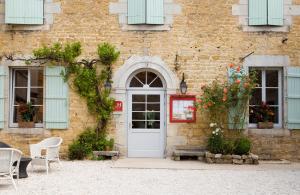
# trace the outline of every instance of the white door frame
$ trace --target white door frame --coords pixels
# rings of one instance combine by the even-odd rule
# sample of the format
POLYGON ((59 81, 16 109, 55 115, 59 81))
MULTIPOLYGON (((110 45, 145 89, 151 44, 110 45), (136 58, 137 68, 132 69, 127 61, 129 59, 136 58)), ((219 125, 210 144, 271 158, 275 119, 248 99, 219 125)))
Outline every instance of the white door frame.
POLYGON ((166 93, 165 89, 161 88, 157 88, 157 89, 153 88, 143 89, 132 88, 127 90, 127 103, 128 101, 127 108, 127 156, 130 157, 146 157, 161 158, 165 157, 166 139, 166 115, 167 111, 166 102, 166 93), (131 120, 132 122, 132 95, 136 95, 134 94, 143 94, 156 95, 160 95, 160 129, 154 130, 156 129, 151 129, 151 132, 148 131, 150 130, 137 129, 133 130, 132 127, 131 120), (131 133, 155 133, 160 133, 160 144, 161 144, 159 153, 161 154, 159 155, 148 156, 140 155, 135 155, 131 153, 130 152, 130 139, 131 133))

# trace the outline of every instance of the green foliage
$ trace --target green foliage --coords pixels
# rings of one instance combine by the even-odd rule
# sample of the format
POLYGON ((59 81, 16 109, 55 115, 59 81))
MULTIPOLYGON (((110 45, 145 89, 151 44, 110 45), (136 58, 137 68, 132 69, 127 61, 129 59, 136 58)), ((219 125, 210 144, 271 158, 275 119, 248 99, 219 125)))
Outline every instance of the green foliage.
POLYGON ((98 54, 100 61, 102 64, 110 66, 111 65, 117 60, 120 54, 120 52, 116 50, 115 46, 114 46, 110 44, 105 42, 106 43, 99 44, 98 47, 98 54))
POLYGON ((251 148, 251 142, 248 138, 244 137, 240 137, 242 138, 238 138, 235 142, 235 146, 234 153, 239 155, 248 154, 251 148))
POLYGON ((22 121, 30 122, 34 120, 33 119, 35 115, 37 110, 36 109, 32 104, 33 103, 29 102, 27 103, 21 103, 18 110, 21 116, 22 121))
POLYGON ((233 154, 235 149, 234 141, 231 139, 225 139, 223 142, 223 150, 222 154, 233 154))
POLYGON ((113 111, 114 99, 110 97, 110 91, 105 90, 104 87, 105 82, 111 82, 111 65, 118 59, 120 52, 116 50, 115 46, 108 43, 99 44, 97 52, 99 59, 89 60, 82 59, 81 61, 76 61, 76 59, 81 53, 81 46, 80 42, 76 42, 72 43, 69 43, 64 46, 57 42, 50 47, 44 46, 40 49, 34 50, 34 56, 38 59, 48 60, 51 62, 60 63, 66 67, 66 71, 64 75, 65 81, 69 81, 73 85, 80 96, 85 98, 86 100, 89 112, 96 117, 98 122, 96 130, 98 137, 100 131, 105 131, 109 119, 113 111), (97 68, 97 62, 101 62, 106 67, 99 72, 97 68))
POLYGON ((75 42, 73 43, 69 43, 65 45, 65 48, 61 43, 57 43, 53 44, 54 45, 50 47, 44 46, 41 48, 37 49, 33 51, 34 56, 39 59, 47 59, 51 61, 57 62, 68 63, 66 64, 74 63, 76 59, 81 53, 81 46, 80 42, 75 42))
POLYGON ((74 160, 74 159, 81 160, 88 157, 89 156, 91 156, 93 151, 103 151, 107 149, 107 148, 112 149, 114 144, 114 139, 108 139, 106 135, 106 133, 102 133, 97 137, 96 131, 93 129, 87 128, 84 132, 80 134, 77 138, 69 147, 69 159, 74 160))
POLYGON ((75 141, 71 144, 69 146, 68 156, 70 160, 75 160, 75 159, 79 160, 83 160, 89 153, 89 151, 85 148, 83 144, 81 144, 78 140, 76 141, 75 141))
POLYGON ((211 135, 213 136, 209 137, 208 144, 208 150, 213 153, 217 154, 218 153, 223 153, 223 148, 224 140, 222 135, 211 135))

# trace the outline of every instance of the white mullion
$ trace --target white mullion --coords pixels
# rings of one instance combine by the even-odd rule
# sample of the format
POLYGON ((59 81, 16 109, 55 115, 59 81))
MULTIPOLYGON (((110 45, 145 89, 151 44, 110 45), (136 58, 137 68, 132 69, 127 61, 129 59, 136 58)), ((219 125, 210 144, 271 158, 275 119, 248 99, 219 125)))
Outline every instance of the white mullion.
POLYGON ((266 102, 266 70, 262 70, 262 101, 265 102, 266 102))
POLYGON ((282 70, 278 70, 278 123, 279 127, 282 127, 282 110, 283 106, 282 103, 282 70))
POLYGON ((27 87, 28 87, 27 92, 27 103, 30 102, 30 90, 31 76, 31 71, 32 70, 28 69, 28 76, 27 74, 28 78, 27 87))

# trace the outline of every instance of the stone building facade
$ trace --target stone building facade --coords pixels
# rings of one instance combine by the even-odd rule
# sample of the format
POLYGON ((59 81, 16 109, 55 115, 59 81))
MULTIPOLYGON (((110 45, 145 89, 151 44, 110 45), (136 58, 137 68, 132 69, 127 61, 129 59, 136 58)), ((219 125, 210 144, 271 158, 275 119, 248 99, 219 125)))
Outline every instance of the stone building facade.
MULTIPOLYGON (((262 71, 263 76, 267 74, 269 69, 275 71, 279 76, 277 86, 278 125, 274 128, 262 130, 250 125, 246 133, 253 142, 253 152, 264 158, 275 159, 284 158, 294 160, 300 160, 300 131, 288 126, 288 99, 287 83, 289 67, 300 67, 300 0, 283 0, 283 24, 279 26, 249 26, 247 21, 250 13, 248 0, 212 1, 163 0, 163 24, 144 24, 134 25, 130 24, 128 10, 129 0, 104 0, 100 1, 92 0, 44 0, 43 24, 38 25, 28 24, 9 24, 5 22, 6 0, 0 0, 0 54, 7 54, 12 53, 17 56, 31 56, 33 49, 58 42, 65 43, 79 40, 83 46, 83 56, 93 58, 96 54, 97 45, 102 42, 109 42, 115 45, 121 53, 119 60, 113 66, 113 85, 112 96, 123 103, 123 110, 113 114, 109 129, 110 136, 115 138, 116 146, 124 156, 132 156, 141 157, 146 150, 149 157, 162 157, 170 155, 173 149, 178 145, 193 146, 205 146, 209 134, 207 121, 202 113, 198 112, 196 123, 170 123, 170 95, 180 94, 179 85, 184 72, 188 88, 188 95, 201 95, 201 85, 209 83, 217 77, 224 82, 227 78, 227 67, 229 63, 234 63, 247 68, 256 68, 262 71), (150 96, 159 97, 160 108, 159 131, 131 131, 134 126, 140 124, 133 124, 133 107, 134 98, 141 100, 138 95, 146 95, 151 105, 150 96), (149 78, 157 76, 161 83, 151 89, 151 84, 146 83, 139 89, 131 89, 131 82, 139 74, 144 75, 149 73, 149 78), (155 150, 159 147, 157 153, 150 150, 155 150)), ((13 125, 12 104, 12 72, 17 69, 29 67, 22 61, 10 61, 2 57, 0 64, 4 71, 0 76, 3 85, 0 84, 0 95, 3 91, 3 107, 0 111, 3 117, 3 126, 0 131, 0 140, 20 149, 28 154, 29 144, 51 136, 61 136, 64 140, 61 154, 66 155, 68 147, 72 140, 87 127, 95 125, 95 119, 88 113, 85 100, 79 97, 73 90, 69 88, 68 105, 68 127, 64 129, 50 129, 46 128, 43 120, 37 128, 27 129, 19 128, 13 125)), ((300 115, 293 118, 300 123, 300 115)))

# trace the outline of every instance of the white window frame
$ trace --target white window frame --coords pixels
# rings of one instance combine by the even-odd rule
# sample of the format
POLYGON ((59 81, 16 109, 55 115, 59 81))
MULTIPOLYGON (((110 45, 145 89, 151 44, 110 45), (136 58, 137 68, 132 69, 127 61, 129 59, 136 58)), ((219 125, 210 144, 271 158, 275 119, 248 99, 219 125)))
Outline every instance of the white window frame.
MULTIPOLYGON (((248 67, 251 68, 260 70, 263 72, 262 77, 262 87, 261 85, 262 91, 262 101, 266 102, 266 70, 274 70, 278 71, 278 107, 278 123, 276 123, 274 124, 274 128, 283 128, 283 70, 282 68, 264 67, 257 67, 253 66, 255 67, 248 67)), ((251 128, 257 128, 257 124, 255 123, 249 123, 248 127, 251 128)), ((248 108, 250 105, 249 103, 249 105, 248 108)))
MULTIPOLYGON (((18 125, 18 123, 14 123, 13 121, 14 113, 14 108, 15 86, 15 78, 14 74, 15 70, 28 70, 29 72, 28 71, 29 77, 28 75, 27 90, 27 100, 30 99, 30 94, 31 72, 30 70, 34 69, 38 69, 43 70, 43 77, 45 74, 44 69, 39 67, 14 67, 10 69, 10 75, 9 80, 10 85, 9 87, 10 91, 10 95, 9 102, 10 100, 9 110, 9 127, 12 128, 19 128, 18 125)), ((34 128, 43 128, 44 126, 45 112, 45 108, 44 110, 45 105, 44 98, 43 99, 43 123, 36 123, 34 128)), ((43 97, 45 97, 45 82, 43 82, 43 97)), ((44 77, 43 79, 45 80, 44 77)))

